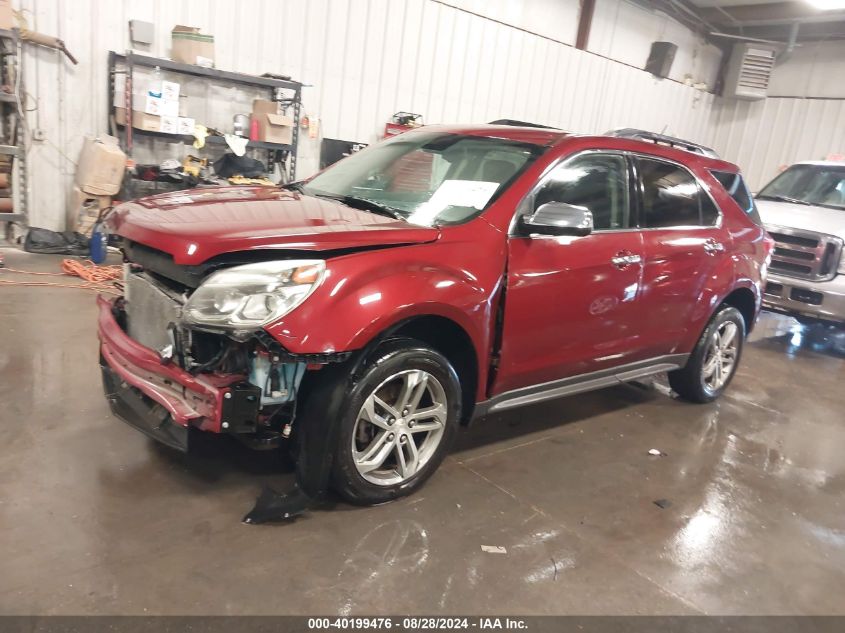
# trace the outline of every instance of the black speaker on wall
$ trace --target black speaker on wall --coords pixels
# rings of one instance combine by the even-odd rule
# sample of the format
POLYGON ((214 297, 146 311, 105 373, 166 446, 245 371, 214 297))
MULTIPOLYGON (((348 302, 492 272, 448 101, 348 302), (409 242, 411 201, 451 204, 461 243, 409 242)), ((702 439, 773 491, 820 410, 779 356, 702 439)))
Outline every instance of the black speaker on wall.
POLYGON ((677 51, 677 45, 671 42, 659 41, 652 42, 652 44, 649 56, 645 66, 645 70, 658 77, 664 78, 669 75, 674 58, 677 51))

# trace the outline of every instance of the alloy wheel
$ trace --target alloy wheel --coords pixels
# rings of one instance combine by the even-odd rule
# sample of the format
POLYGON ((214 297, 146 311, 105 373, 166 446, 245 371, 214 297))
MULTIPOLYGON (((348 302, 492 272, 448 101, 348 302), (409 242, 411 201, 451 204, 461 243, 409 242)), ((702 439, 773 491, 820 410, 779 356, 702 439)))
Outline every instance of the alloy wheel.
POLYGON ((376 485, 389 486, 404 482, 420 471, 435 453, 443 437, 447 419, 448 405, 445 390, 435 376, 423 370, 413 369, 399 372, 385 380, 368 395, 358 413, 352 435, 352 457, 358 472, 365 480, 376 485))
POLYGON ((705 389, 712 393, 721 389, 729 380, 735 368, 739 346, 739 327, 732 321, 725 321, 712 334, 706 351, 702 368, 702 383, 705 389))

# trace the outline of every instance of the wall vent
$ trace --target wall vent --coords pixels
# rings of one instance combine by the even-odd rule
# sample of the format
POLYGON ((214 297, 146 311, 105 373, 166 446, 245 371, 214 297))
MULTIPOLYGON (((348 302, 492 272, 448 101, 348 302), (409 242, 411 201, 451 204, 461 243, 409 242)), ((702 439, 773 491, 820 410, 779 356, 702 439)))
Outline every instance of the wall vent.
POLYGON ((776 48, 754 43, 737 43, 733 47, 725 77, 724 96, 740 99, 753 100, 765 98, 776 58, 776 48))

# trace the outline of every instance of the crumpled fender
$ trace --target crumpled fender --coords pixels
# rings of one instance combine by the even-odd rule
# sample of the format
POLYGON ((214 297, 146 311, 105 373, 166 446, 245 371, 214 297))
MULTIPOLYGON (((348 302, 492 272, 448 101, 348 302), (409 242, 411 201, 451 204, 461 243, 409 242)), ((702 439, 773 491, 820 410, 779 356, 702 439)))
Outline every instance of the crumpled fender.
POLYGON ((342 352, 359 350, 395 325, 416 316, 434 315, 450 319, 466 332, 476 351, 480 386, 485 383, 494 317, 494 298, 501 283, 504 261, 504 237, 483 222, 480 231, 476 229, 473 243, 466 239, 442 240, 434 244, 425 244, 358 253, 328 260, 326 275, 321 284, 303 304, 278 321, 264 329, 289 352, 302 354, 342 352), (478 234, 486 232, 490 240, 478 239, 478 234), (446 262, 462 262, 462 267, 451 266, 446 262))

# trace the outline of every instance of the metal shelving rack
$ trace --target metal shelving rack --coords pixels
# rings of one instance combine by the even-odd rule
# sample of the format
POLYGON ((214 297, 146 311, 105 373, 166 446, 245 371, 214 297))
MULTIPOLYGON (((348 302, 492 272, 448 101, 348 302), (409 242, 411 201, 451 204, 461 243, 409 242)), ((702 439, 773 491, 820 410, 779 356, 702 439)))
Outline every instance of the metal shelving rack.
MULTIPOLYGON (((129 125, 117 125, 114 115, 114 99, 116 81, 123 75, 127 123, 131 123, 133 108, 133 75, 135 67, 158 68, 163 71, 205 78, 212 81, 268 90, 270 100, 275 100, 279 89, 286 91, 283 103, 293 112, 292 144, 283 144, 255 141, 248 141, 247 150, 263 150, 267 152, 267 162, 271 170, 274 164, 288 162, 287 174, 290 181, 295 180, 302 91, 302 84, 296 81, 257 76, 182 63, 130 52, 123 54, 110 51, 108 57, 108 98, 109 128, 120 140, 121 147, 128 157, 132 157, 134 137, 154 137, 175 142, 193 143, 193 136, 172 134, 138 129, 129 125)), ((225 139, 217 136, 208 136, 205 143, 213 145, 225 145, 225 139)))
POLYGON ((9 158, 9 182, 13 195, 17 193, 16 207, 12 213, 0 213, 0 222, 14 222, 27 224, 27 179, 25 141, 23 132, 22 107, 24 90, 22 65, 19 58, 20 42, 18 29, 0 29, 0 83, 15 87, 14 93, 0 92, 0 150, 0 156, 9 158))

